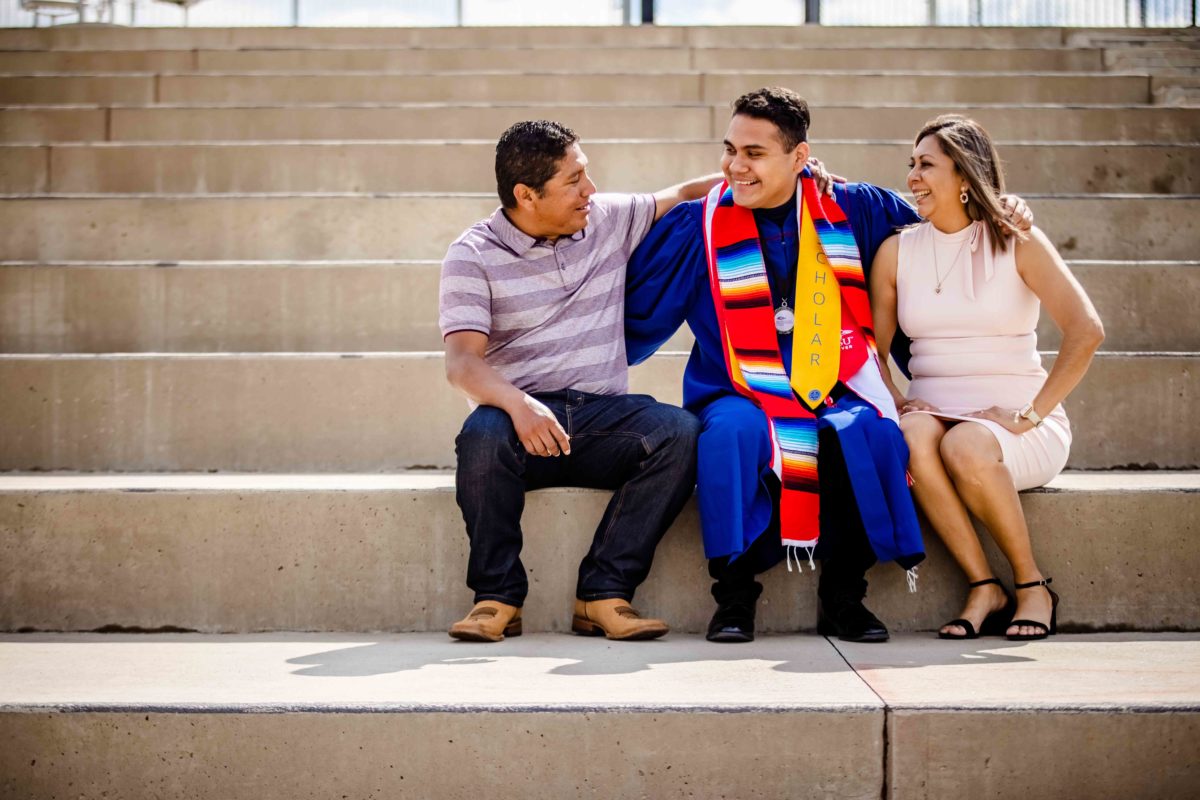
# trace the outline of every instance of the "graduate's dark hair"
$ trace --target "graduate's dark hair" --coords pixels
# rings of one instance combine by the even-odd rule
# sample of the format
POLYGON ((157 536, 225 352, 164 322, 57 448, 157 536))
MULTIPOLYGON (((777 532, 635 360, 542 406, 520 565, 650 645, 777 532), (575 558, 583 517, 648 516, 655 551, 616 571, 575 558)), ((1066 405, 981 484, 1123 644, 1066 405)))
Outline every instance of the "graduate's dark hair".
POLYGON ((781 87, 764 87, 741 96, 733 102, 733 114, 747 116, 770 121, 778 128, 785 151, 793 150, 801 143, 807 141, 807 133, 810 123, 810 114, 807 102, 792 90, 781 87))
POLYGON ((511 126, 501 135, 496 146, 495 169, 498 195, 503 206, 510 209, 517 206, 513 188, 519 183, 528 186, 540 195, 545 184, 557 171, 559 161, 563 159, 570 147, 580 139, 576 133, 560 123, 544 120, 518 122, 511 126))

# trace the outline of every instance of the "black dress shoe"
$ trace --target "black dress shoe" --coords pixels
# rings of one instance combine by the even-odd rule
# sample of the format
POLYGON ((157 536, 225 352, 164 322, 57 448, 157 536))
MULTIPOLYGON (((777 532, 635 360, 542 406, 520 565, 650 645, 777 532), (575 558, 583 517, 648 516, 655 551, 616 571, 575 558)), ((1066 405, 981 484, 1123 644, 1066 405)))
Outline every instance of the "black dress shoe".
POLYGON ((711 642, 726 643, 745 643, 754 641, 755 602, 736 602, 720 603, 709 624, 706 639, 711 642))
POLYGON ((819 608, 818 633, 824 636, 836 636, 839 640, 851 642, 886 642, 889 638, 889 633, 885 625, 857 599, 841 599, 827 603, 822 601, 819 608))

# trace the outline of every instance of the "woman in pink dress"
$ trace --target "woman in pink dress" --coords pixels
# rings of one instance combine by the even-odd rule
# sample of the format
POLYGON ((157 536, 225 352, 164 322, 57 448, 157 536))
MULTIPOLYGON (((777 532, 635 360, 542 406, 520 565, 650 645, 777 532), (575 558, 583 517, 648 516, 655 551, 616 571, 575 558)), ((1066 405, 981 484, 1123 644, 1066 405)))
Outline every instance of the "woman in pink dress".
POLYGON ((910 368, 913 378, 905 395, 891 386, 910 453, 910 470, 918 503, 966 576, 970 590, 960 616, 940 629, 940 638, 961 639, 1004 632, 1012 640, 1042 639, 1055 632, 1058 599, 1035 561, 1017 491, 1046 484, 1065 467, 1072 433, 1061 403, 1082 378, 1105 334, 1093 305, 1044 233, 1035 227, 1025 236, 1004 222, 998 198, 1005 190, 998 155, 986 131, 973 120, 947 114, 927 123, 916 138, 907 181, 924 221, 887 240, 878 251, 871 273, 872 305, 880 356, 886 357, 898 326, 912 341, 910 368), (1014 600, 994 576, 967 512, 980 518, 1011 565, 1017 592, 1014 600), (1062 331, 1062 345, 1050 373, 1042 368, 1035 331, 1042 303, 1062 331))

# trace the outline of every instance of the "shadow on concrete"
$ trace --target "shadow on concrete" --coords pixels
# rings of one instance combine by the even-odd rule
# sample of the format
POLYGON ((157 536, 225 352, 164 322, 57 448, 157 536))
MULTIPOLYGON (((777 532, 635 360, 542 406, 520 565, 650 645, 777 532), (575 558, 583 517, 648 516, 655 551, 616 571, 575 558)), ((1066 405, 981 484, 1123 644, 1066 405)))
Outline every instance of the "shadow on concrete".
MULTIPOLYGON (((431 667, 473 666, 515 659, 544 661, 545 674, 563 676, 626 675, 671 665, 745 661, 748 667, 765 668, 780 672, 813 674, 845 672, 852 669, 839 648, 846 646, 815 635, 760 636, 755 642, 739 645, 710 644, 697 635, 678 635, 652 642, 612 642, 559 634, 539 634, 492 644, 479 644, 443 641, 440 636, 412 634, 290 658, 287 663, 300 666, 295 675, 319 677, 361 677, 419 670, 431 667)), ((1037 660, 1020 652, 1024 644, 993 638, 964 642, 941 641, 923 634, 905 637, 903 648, 896 644, 857 646, 854 661, 859 662, 866 655, 872 669, 902 669, 942 666, 1012 663, 1037 660)), ((1130 635, 1111 635, 1112 640, 1129 641, 1130 635)), ((1088 641, 1105 641, 1109 636, 1088 636, 1088 641)))

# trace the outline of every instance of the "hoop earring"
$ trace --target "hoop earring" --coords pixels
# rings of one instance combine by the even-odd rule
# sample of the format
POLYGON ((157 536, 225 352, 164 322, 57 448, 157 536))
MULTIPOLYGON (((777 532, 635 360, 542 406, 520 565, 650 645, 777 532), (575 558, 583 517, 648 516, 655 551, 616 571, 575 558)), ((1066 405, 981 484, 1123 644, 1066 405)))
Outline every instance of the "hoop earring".
POLYGON ((960 193, 959 199, 961 204, 965 205, 968 203, 969 197, 967 188, 963 187, 960 193))

